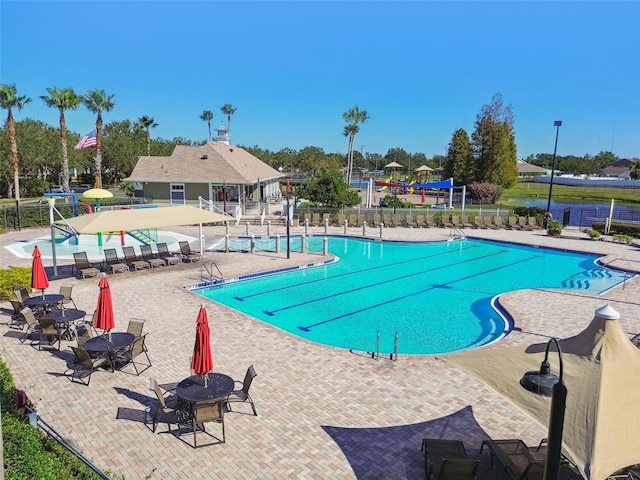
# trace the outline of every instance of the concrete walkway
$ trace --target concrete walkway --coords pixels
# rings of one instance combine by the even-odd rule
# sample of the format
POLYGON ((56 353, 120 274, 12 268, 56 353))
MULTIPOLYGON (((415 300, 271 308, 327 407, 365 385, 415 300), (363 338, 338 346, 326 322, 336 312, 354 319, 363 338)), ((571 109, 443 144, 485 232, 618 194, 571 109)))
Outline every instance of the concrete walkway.
MULTIPOLYGON (((110 275, 117 329, 124 330, 130 317, 144 318, 152 367, 139 376, 122 373, 95 372, 89 388, 69 381, 64 374, 72 362, 71 350, 41 351, 17 340, 20 332, 1 323, 0 348, 3 360, 9 365, 18 387, 27 391, 42 418, 100 467, 132 480, 152 474, 151 478, 300 479, 423 479, 425 462, 419 448, 423 437, 463 439, 468 450, 476 454, 484 438, 519 438, 534 446, 546 435, 546 427, 527 417, 481 383, 440 356, 401 356, 397 363, 384 359, 374 361, 368 356, 310 343, 238 312, 205 300, 210 319, 214 369, 240 380, 251 363, 258 373, 251 390, 259 416, 254 417, 249 406, 240 405, 225 417, 227 443, 194 450, 161 427, 155 435, 143 423, 145 409, 155 403, 148 381, 153 376, 161 383, 176 382, 188 376, 197 313, 202 298, 181 288, 201 280, 200 266, 215 261, 225 278, 320 260, 320 255, 293 252, 289 261, 284 253, 206 253, 202 262, 153 270, 110 275)), ((577 333, 591 320, 595 309, 608 303, 621 313, 620 325, 630 336, 640 332, 640 282, 635 278, 599 297, 555 290, 513 291, 500 299, 520 328, 491 348, 542 341, 548 335, 563 337, 577 333)), ((467 230, 467 236, 599 253, 614 267, 640 269, 640 248, 615 243, 587 241, 584 233, 568 229, 562 238, 551 238, 542 232, 467 230)), ((97 279, 78 280, 70 276, 70 265, 59 269, 59 278, 52 279, 49 292, 56 292, 61 284, 73 283, 73 297, 79 308, 92 312, 98 295, 97 279)), ((449 229, 385 228, 383 238, 402 240, 444 240, 450 238, 449 229)), ((1 246, 47 234, 47 229, 8 232, 0 236, 1 246)), ((0 247, 1 266, 30 266, 30 259, 19 259, 0 247)), ((226 234, 224 227, 204 227, 205 242, 208 246, 226 234)), ((178 227, 167 229, 197 237, 197 227, 178 227)), ((230 235, 246 234, 246 224, 229 228, 230 235)), ((267 226, 250 225, 253 235, 266 234, 267 226)), ((270 233, 284 234, 284 226, 273 224, 270 233)), ((329 227, 328 234, 344 234, 342 227, 329 227)), ((484 478, 498 478, 497 473, 484 468, 484 478)), ((315 227, 307 232, 320 237, 325 229, 315 227)), ((362 236, 362 228, 350 228, 347 234, 362 236)), ((10 304, 3 303, 4 318, 9 319, 10 304)), ((375 239, 379 230, 372 229, 364 234, 375 239)), ((293 234, 304 233, 304 227, 294 227, 293 234)), ((43 261, 51 274, 51 260, 43 261)))

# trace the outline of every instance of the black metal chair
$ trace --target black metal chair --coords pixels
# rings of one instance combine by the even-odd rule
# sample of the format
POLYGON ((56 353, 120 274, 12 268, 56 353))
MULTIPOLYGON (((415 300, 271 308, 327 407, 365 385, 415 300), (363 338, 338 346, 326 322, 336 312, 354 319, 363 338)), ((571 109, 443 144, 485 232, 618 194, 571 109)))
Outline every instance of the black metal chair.
MULTIPOLYGON (((230 411, 232 411, 230 404, 233 403, 243 403, 247 402, 251 404, 254 416, 257 416, 256 410, 252 399, 249 393, 249 390, 253 380, 257 375, 252 364, 247 370, 240 389, 232 391, 227 398, 226 401, 230 411)), ((235 384, 241 384, 237 380, 235 384)))

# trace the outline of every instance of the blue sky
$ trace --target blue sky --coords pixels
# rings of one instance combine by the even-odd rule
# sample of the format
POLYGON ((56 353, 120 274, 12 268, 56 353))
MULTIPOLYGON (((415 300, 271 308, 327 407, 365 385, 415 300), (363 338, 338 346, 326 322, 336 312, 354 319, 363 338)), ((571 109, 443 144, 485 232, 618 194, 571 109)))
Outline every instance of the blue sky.
MULTIPOLYGON (((219 107, 229 102, 238 110, 232 118, 232 143, 275 150, 319 146, 327 152, 346 152, 342 113, 356 104, 371 117, 361 128, 354 148, 382 154, 397 146, 412 153, 443 154, 455 130, 463 127, 471 135, 477 113, 498 91, 513 108, 519 157, 552 152, 555 136, 554 120, 563 120, 558 143, 558 155, 591 155, 610 150, 620 157, 640 157, 640 29, 640 2, 499 2, 357 1, 353 2, 305 1, 137 1, 0 1, 0 83, 15 83, 20 93, 34 99, 15 118, 32 118, 58 126, 58 111, 47 107, 39 97, 46 94, 46 87, 71 87, 80 94, 99 88, 114 96, 116 109, 104 114, 104 123, 150 115, 159 125, 151 131, 154 138, 184 137, 196 141, 207 139, 207 126, 199 117, 203 110, 214 111, 213 127, 227 121, 219 107)), ((69 129, 83 135, 93 128, 96 118, 84 107, 66 114, 69 129)))

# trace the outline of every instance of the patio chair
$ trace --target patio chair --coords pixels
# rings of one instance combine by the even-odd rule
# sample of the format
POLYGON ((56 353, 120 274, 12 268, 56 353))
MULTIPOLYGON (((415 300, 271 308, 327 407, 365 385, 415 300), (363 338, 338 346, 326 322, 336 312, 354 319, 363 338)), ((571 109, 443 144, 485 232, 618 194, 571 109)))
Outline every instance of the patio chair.
POLYGON ((76 335, 77 347, 83 348, 87 341, 95 336, 93 329, 87 325, 83 325, 76 328, 76 335))
POLYGON ((476 460, 468 459, 464 445, 460 440, 423 439, 422 444, 422 450, 425 456, 425 479, 444 480, 449 479, 462 480, 466 479, 471 480, 475 478, 478 467, 480 464, 480 460, 476 460))
POLYGON ((166 243, 157 243, 156 245, 158 252, 158 257, 165 261, 166 265, 173 265, 181 262, 181 258, 175 255, 170 252, 166 243))
POLYGON ((122 352, 122 356, 118 359, 124 362, 118 370, 122 370, 129 365, 132 365, 137 375, 145 371, 152 366, 145 343, 146 337, 146 333, 143 336, 137 337, 128 349, 122 352), (146 357, 147 363, 140 363, 135 359, 141 358, 143 354, 146 357), (140 371, 138 366, 144 366, 140 371))
POLYGON ((14 294, 16 299, 22 304, 27 300, 30 296, 26 288, 22 288, 20 289, 14 290, 14 294))
POLYGON ((37 320, 32 310, 28 307, 24 307, 20 313, 24 317, 25 321, 25 327, 24 325, 25 330, 23 336, 19 339, 23 344, 30 334, 39 329, 39 325, 37 320))
POLYGON ((136 256, 134 248, 135 247, 130 246, 126 247, 123 247, 124 260, 129 266, 135 270, 138 270, 146 268, 151 268, 151 265, 147 261, 141 260, 136 256))
POLYGON ((125 272, 129 271, 129 266, 121 261, 118 256, 115 248, 109 248, 103 250, 105 257, 105 265, 107 270, 111 270, 112 273, 125 272))
POLYGON ((40 339, 38 345, 38 350, 41 350, 42 345, 45 338, 50 346, 54 346, 57 341, 58 345, 58 350, 60 350, 61 343, 62 337, 62 331, 57 325, 55 319, 49 319, 43 318, 38 320, 39 327, 40 331, 40 339))
POLYGON ((204 446, 219 443, 225 443, 225 436, 224 415, 223 400, 213 402, 205 402, 194 404, 191 420, 193 431, 194 442, 193 447, 198 449, 197 440, 197 432, 200 431, 219 441, 217 442, 199 446, 204 446), (212 422, 217 423, 221 425, 222 434, 222 438, 220 439, 206 431, 204 424, 212 422))
POLYGON ((93 372, 108 362, 108 357, 104 354, 94 358, 92 358, 84 348, 71 346, 71 348, 74 354, 74 361, 70 375, 70 379, 72 382, 81 383, 89 387, 91 377, 93 372), (82 380, 86 377, 86 383, 82 380))
POLYGON ((24 318, 21 313, 21 311, 24 307, 21 301, 19 301, 11 298, 10 302, 14 311, 11 315, 11 319, 8 324, 9 328, 13 328, 19 325, 21 329, 24 322, 24 318))
POLYGON ((143 327, 146 320, 137 318, 133 318, 129 320, 127 330, 128 333, 133 333, 136 338, 142 336, 143 327))
POLYGON ((188 262, 195 262, 201 259, 200 255, 192 251, 190 247, 189 242, 185 241, 179 241, 180 252, 182 257, 183 261, 188 262))
POLYGON ((71 303, 76 310, 77 308, 75 302, 72 298, 72 296, 73 284, 63 284, 60 286, 59 293, 61 295, 63 295, 62 306, 63 308, 65 304, 67 304, 71 303))
POLYGON ((241 383, 237 381, 233 383, 239 384, 243 387, 237 390, 233 390, 229 395, 226 400, 230 412, 232 412, 230 403, 241 403, 250 402, 254 415, 257 416, 257 415, 253 400, 249 394, 250 387, 253 380, 257 375, 252 364, 247 370, 243 382, 241 383))
POLYGON ((164 260, 160 258, 155 257, 151 248, 149 245, 141 245, 140 247, 142 259, 150 264, 151 268, 162 266, 167 266, 164 260))
MULTIPOLYGON (((156 395, 158 401, 152 417, 152 432, 156 432, 157 426, 160 422, 168 424, 168 430, 171 431, 171 424, 178 424, 186 421, 189 417, 187 412, 182 409, 179 399, 174 395, 165 396, 162 392, 156 379, 151 376, 150 383, 150 388, 156 395)), ((145 409, 145 426, 147 423, 147 416, 150 416, 151 406, 145 409)))
POLYGON ((84 279, 88 276, 92 277, 97 276, 100 272, 93 264, 89 262, 86 252, 73 252, 76 274, 76 275, 83 279, 84 279))

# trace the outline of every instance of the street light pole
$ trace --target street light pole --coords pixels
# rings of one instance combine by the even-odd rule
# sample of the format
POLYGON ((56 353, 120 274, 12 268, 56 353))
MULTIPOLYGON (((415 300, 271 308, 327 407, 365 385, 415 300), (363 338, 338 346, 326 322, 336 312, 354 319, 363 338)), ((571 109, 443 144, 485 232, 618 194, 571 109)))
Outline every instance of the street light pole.
POLYGON ((553 183, 556 166, 556 158, 557 148, 559 129, 562 124, 562 121, 554 121, 554 125, 556 128, 556 133, 554 149, 551 175, 549 187, 548 199, 546 211, 545 216, 545 226, 546 228, 550 215, 550 209, 552 194, 553 183))
POLYGON ((559 480, 563 431, 567 395, 568 391, 563 381, 563 362, 561 348, 557 339, 551 338, 547 343, 544 360, 541 364, 540 370, 526 372, 520 381, 521 386, 533 393, 547 397, 551 395, 551 408, 547 441, 547 448, 543 480, 559 480), (559 377, 551 373, 548 359, 549 349, 552 343, 556 344, 559 360, 559 377))

